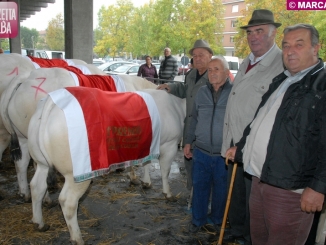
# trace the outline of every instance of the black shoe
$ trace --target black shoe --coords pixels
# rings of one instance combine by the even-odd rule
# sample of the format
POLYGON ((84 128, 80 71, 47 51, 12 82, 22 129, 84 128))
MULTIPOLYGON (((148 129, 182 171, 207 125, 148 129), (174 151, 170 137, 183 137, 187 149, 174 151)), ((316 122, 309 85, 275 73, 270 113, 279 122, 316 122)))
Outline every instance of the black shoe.
POLYGON ((192 233, 196 233, 202 228, 199 226, 197 226, 191 223, 189 225, 189 232, 192 233))
POLYGON ((227 243, 237 244, 241 244, 243 245, 245 242, 245 240, 243 236, 238 236, 230 235, 226 235, 228 236, 224 236, 223 241, 223 243, 229 244, 227 243))
POLYGON ((219 224, 214 224, 214 228, 216 232, 220 233, 221 229, 221 226, 223 225, 219 224))

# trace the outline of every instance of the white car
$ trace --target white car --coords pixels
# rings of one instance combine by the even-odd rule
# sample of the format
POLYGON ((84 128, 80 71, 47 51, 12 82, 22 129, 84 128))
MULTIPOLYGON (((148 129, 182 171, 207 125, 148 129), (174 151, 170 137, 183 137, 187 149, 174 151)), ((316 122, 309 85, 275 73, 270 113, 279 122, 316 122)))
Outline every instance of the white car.
POLYGON ((99 59, 93 59, 93 63, 92 64, 96 66, 97 66, 101 65, 105 63, 103 60, 99 59))
POLYGON ((110 74, 120 74, 137 75, 138 73, 138 72, 140 65, 138 64, 127 64, 120 66, 114 70, 107 73, 110 74))
POLYGON ((108 62, 98 66, 98 68, 108 74, 116 69, 121 66, 127 64, 134 64, 134 63, 126 61, 111 61, 109 62, 108 62))

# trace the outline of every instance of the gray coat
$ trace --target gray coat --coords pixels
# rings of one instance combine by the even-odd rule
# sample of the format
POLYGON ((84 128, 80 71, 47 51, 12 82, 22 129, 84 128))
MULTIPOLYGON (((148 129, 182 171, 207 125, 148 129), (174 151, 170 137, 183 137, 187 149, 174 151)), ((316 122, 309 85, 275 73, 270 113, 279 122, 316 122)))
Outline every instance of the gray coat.
POLYGON ((256 111, 261 101, 261 97, 268 89, 273 78, 284 71, 282 59, 282 52, 276 44, 263 59, 247 73, 245 73, 246 70, 250 61, 248 57, 244 59, 234 80, 232 89, 228 99, 224 122, 223 135, 223 143, 221 153, 225 158, 225 152, 230 147, 232 140, 234 144, 240 140, 246 127, 253 119, 256 111))
POLYGON ((170 88, 172 94, 178 97, 182 98, 186 98, 186 117, 184 121, 185 123, 184 130, 184 134, 183 142, 185 142, 186 138, 186 134, 185 134, 190 126, 191 119, 192 115, 192 111, 195 98, 198 90, 208 82, 208 78, 207 71, 205 73, 198 81, 199 82, 195 83, 196 79, 197 69, 192 69, 186 77, 186 81, 183 83, 170 83, 168 84, 170 88))
POLYGON ((186 138, 184 144, 190 144, 195 143, 195 147, 196 147, 203 151, 207 154, 212 155, 220 155, 221 150, 223 129, 223 124, 227 101, 230 92, 232 87, 228 78, 223 86, 217 102, 214 102, 213 93, 214 90, 211 84, 201 87, 198 92, 194 103, 192 116, 189 130, 186 133, 186 138))

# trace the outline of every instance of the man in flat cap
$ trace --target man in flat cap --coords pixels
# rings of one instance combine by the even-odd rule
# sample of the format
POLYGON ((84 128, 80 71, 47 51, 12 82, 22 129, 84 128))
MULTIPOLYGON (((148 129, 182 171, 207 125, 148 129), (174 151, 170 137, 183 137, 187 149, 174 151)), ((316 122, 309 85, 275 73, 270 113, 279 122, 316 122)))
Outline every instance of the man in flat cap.
MULTIPOLYGON (((208 64, 213 56, 213 52, 209 45, 205 40, 200 39, 195 41, 194 46, 189 50, 189 54, 193 57, 194 69, 191 70, 187 75, 184 83, 169 83, 163 84, 158 86, 158 89, 167 89, 168 92, 177 96, 181 98, 186 98, 186 114, 184 130, 184 137, 183 142, 185 142, 186 132, 190 125, 192 115, 192 111, 195 97, 199 88, 207 84, 208 80, 207 70, 208 64)), ((187 173, 187 188, 191 191, 192 185, 192 159, 184 158, 184 162, 187 173)))
MULTIPOLYGON (((239 28, 246 30, 247 40, 251 52, 243 61, 233 83, 233 87, 228 99, 224 122, 222 152, 222 156, 226 157, 226 150, 230 147, 234 146, 241 138, 245 128, 252 120, 260 102, 262 96, 267 90, 273 78, 284 70, 282 60, 282 53, 279 47, 275 43, 276 30, 281 24, 274 21, 274 17, 271 11, 264 9, 259 9, 254 11, 248 25, 239 28)), ((249 216, 249 197, 251 185, 251 175, 245 172, 242 163, 238 163, 231 200, 228 218, 230 223, 230 235, 224 237, 229 242, 240 242, 243 244, 251 244, 249 216)), ((230 161, 228 165, 229 183, 233 169, 233 163, 230 161)))

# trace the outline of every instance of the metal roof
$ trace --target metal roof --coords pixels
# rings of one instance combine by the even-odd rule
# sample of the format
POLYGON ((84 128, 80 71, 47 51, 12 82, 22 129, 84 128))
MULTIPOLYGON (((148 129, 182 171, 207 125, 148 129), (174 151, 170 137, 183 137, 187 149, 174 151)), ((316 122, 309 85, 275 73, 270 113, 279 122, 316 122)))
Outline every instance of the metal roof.
POLYGON ((20 21, 23 21, 27 19, 36 14, 36 12, 42 11, 40 10, 43 8, 49 7, 48 6, 48 4, 55 3, 55 0, 21 0, 20 3, 20 21))

